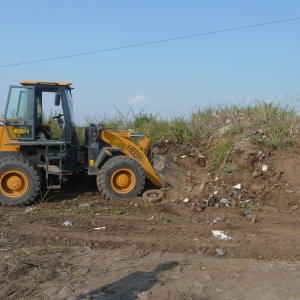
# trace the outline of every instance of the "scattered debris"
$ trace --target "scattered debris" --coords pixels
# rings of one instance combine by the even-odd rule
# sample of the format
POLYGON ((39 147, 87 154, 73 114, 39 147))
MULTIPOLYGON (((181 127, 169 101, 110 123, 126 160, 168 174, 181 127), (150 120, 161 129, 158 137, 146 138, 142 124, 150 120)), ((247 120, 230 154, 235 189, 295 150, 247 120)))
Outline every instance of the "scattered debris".
POLYGON ((142 196, 143 200, 144 200, 150 203, 155 203, 161 201, 164 196, 164 192, 158 189, 152 189, 144 192, 142 196))
POLYGON ((232 194, 233 197, 238 197, 238 195, 239 195, 237 191, 233 191, 232 194))
POLYGON ((71 275, 71 271, 68 269, 56 269, 56 271, 59 275, 62 279, 63 278, 70 277, 71 275))
POLYGON ((259 171, 255 170, 252 174, 252 177, 255 178, 259 177, 263 174, 259 171))
POLYGON ((107 228, 103 226, 104 227, 97 227, 93 229, 95 230, 102 230, 107 228))
POLYGON ((241 189, 241 183, 238 184, 234 186, 232 187, 236 189, 241 189))
POLYGON ((34 206, 30 206, 26 208, 25 212, 31 212, 36 210, 36 207, 34 206))
POLYGON ((268 166, 266 165, 262 165, 261 169, 262 169, 263 172, 267 172, 268 168, 268 166))
POLYGON ((144 291, 146 292, 134 293, 134 294, 137 298, 143 300, 147 300, 151 298, 152 294, 150 291, 144 291))
POLYGON ((222 219, 218 217, 216 217, 213 221, 213 223, 215 223, 219 221, 222 221, 222 219))
POLYGON ((248 204, 246 205, 253 205, 253 200, 249 199, 247 199, 244 201, 248 204))
POLYGON ((219 256, 223 256, 227 253, 226 252, 225 250, 221 248, 217 248, 216 251, 216 252, 219 256))
POLYGON ((198 212, 202 212, 204 209, 204 207, 203 207, 197 206, 199 207, 194 207, 194 211, 198 212))
POLYGON ((208 207, 209 206, 214 206, 216 203, 214 198, 207 200, 208 207))
POLYGON ((79 204, 79 207, 88 207, 92 204, 86 203, 81 203, 83 204, 79 204))
POLYGON ((231 207, 233 207, 233 208, 237 206, 237 201, 234 199, 232 199, 231 202, 231 207))
POLYGON ((212 230, 213 236, 218 239, 225 240, 226 240, 226 241, 231 239, 231 237, 228 237, 226 232, 218 230, 212 230))
POLYGON ((230 129, 230 125, 225 125, 224 127, 220 129, 220 134, 222 135, 226 135, 230 129))
POLYGON ((229 207, 230 201, 230 200, 226 198, 222 198, 219 202, 221 204, 226 207, 229 207))
POLYGON ((66 221, 61 225, 66 226, 73 226, 73 223, 70 221, 66 221))
POLYGON ((183 201, 184 203, 188 203, 190 200, 187 198, 186 197, 183 201))
POLYGON ((265 157, 264 153, 262 151, 258 151, 257 155, 259 160, 260 163, 265 157))
POLYGON ((247 204, 246 201, 242 200, 240 200, 238 206, 241 208, 246 208, 247 204))
POLYGON ((251 220, 250 222, 253 224, 254 224, 258 221, 256 216, 254 216, 251 220))

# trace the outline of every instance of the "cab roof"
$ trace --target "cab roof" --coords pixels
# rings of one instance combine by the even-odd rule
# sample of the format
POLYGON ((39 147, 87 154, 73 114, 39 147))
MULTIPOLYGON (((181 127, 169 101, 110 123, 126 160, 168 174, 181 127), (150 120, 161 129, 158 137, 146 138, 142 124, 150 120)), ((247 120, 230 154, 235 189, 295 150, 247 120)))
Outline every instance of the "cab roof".
POLYGON ((21 84, 25 86, 28 85, 33 85, 50 86, 67 86, 72 89, 74 87, 70 86, 73 84, 69 82, 54 82, 46 81, 28 80, 21 80, 20 83, 21 84))

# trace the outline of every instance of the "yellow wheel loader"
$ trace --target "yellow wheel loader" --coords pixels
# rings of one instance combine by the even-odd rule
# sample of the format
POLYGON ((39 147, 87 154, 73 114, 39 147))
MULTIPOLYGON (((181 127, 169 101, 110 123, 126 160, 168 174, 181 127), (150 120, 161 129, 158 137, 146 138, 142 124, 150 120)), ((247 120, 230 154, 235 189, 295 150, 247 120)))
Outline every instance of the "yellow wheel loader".
POLYGON ((4 117, 0 122, 0 204, 9 206, 29 204, 37 198, 43 185, 49 189, 61 189, 62 182, 66 177, 83 174, 96 175, 96 183, 101 194, 107 199, 118 199, 139 196, 144 189, 146 178, 155 186, 161 187, 162 183, 152 166, 146 154, 146 149, 150 140, 150 134, 132 134, 127 131, 117 131, 108 129, 103 125, 90 124, 85 130, 84 145, 79 145, 74 122, 72 106, 72 85, 68 82, 48 82, 23 80, 19 86, 10 86, 4 117), (50 126, 43 119, 43 106, 50 93, 53 105, 60 113, 52 118, 59 124, 61 131, 60 137, 53 137, 50 126), (132 141, 138 139, 138 144, 132 141))

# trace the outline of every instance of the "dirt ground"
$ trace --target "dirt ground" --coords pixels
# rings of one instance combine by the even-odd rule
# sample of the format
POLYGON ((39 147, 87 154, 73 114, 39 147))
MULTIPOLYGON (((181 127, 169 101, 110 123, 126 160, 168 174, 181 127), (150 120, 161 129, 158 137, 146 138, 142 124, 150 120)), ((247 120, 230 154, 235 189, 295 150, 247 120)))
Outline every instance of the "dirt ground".
POLYGON ((212 175, 210 165, 213 160, 214 140, 208 145, 193 143, 189 149, 168 141, 160 147, 162 154, 176 155, 178 163, 187 168, 185 175, 174 188, 164 188, 165 198, 159 203, 149 203, 140 198, 117 201, 106 201, 97 191, 94 177, 84 181, 75 186, 67 186, 61 191, 50 192, 45 194, 41 203, 28 207, 0 207, 0 284, 0 299, 56 300, 111 299, 190 299, 233 299, 237 300, 268 299, 300 299, 300 249, 300 223, 299 214, 300 168, 299 147, 297 142, 290 148, 280 148, 272 152, 258 143, 253 143, 246 139, 235 140, 234 149, 227 158, 225 171, 212 175))

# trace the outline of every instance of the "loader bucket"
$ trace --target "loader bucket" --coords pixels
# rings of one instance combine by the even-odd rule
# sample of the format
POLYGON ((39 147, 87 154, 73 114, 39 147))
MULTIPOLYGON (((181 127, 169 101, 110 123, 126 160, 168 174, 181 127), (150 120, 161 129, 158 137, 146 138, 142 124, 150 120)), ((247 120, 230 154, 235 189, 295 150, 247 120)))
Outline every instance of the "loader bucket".
POLYGON ((177 185, 183 181, 186 178, 187 174, 187 169, 183 167, 181 167, 172 162, 169 158, 157 154, 153 154, 152 157, 152 164, 154 169, 160 180, 173 187, 177 185))

